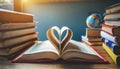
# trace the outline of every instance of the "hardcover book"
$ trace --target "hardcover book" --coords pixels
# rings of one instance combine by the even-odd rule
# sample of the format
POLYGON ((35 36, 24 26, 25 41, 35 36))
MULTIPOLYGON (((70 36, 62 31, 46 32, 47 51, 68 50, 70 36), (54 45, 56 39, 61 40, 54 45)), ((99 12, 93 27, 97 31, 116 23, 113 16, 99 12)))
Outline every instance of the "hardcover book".
POLYGON ((114 36, 120 36, 120 27, 118 26, 112 26, 104 24, 102 24, 102 30, 114 36))
POLYGON ((104 38, 102 38, 102 40, 108 47, 109 45, 109 47, 113 52, 114 53, 117 55, 120 55, 120 44, 116 44, 104 38))
POLYGON ((105 50, 107 52, 114 62, 115 63, 119 65, 120 65, 120 56, 119 55, 115 55, 109 47, 108 45, 107 47, 107 45, 103 43, 103 47, 105 50))
POLYGON ((96 37, 94 36, 98 37, 99 36, 100 38, 100 30, 101 32, 100 28, 86 28, 86 36, 89 37, 93 37, 91 36, 96 37))
POLYGON ((11 38, 22 36, 29 34, 35 33, 35 28, 34 27, 32 28, 21 29, 15 30, 4 31, 0 31, 0 40, 11 38))
POLYGON ((49 29, 48 28, 47 34, 48 40, 44 41, 41 41, 34 45, 24 52, 22 53, 14 59, 13 58, 13 62, 39 62, 54 61, 60 59, 68 61, 77 62, 95 62, 99 63, 103 62, 104 63, 108 62, 105 58, 98 53, 95 49, 82 43, 71 39, 73 34, 72 30, 71 30, 67 27, 62 27, 61 31, 57 26, 55 26, 53 27, 49 29), (62 35, 62 34, 65 30, 66 32, 66 33, 63 39, 62 37, 61 39, 62 35), (55 32, 56 30, 58 34, 58 38, 55 34, 55 32))
POLYGON ((120 11, 119 13, 115 13, 107 14, 105 15, 104 20, 115 19, 116 18, 120 18, 120 11))
POLYGON ((29 41, 19 44, 13 47, 9 48, 0 49, 0 57, 8 58, 9 56, 14 54, 15 53, 21 50, 33 45, 35 42, 35 40, 29 40, 29 41))
POLYGON ((13 47, 14 46, 22 43, 33 39, 37 39, 37 34, 35 33, 30 34, 26 35, 13 38, 7 39, 0 41, 0 49, 13 47))
POLYGON ((105 11, 107 13, 112 13, 117 11, 120 10, 120 3, 118 3, 113 5, 112 5, 106 8, 105 11))
POLYGON ((19 12, 13 11, 8 10, 0 9, 0 22, 4 23, 13 22, 33 22, 33 15, 31 14, 19 12))
POLYGON ((117 44, 120 44, 120 36, 113 36, 108 33, 104 31, 101 31, 101 37, 105 38, 117 44))
POLYGON ((36 23, 34 22, 18 22, 10 23, 12 22, 4 24, 0 22, 0 31, 4 31, 8 30, 6 31, 11 30, 24 29, 28 28, 32 28, 36 26, 36 23))
POLYGON ((107 25, 114 26, 120 26, 120 19, 118 20, 105 20, 105 24, 107 25))

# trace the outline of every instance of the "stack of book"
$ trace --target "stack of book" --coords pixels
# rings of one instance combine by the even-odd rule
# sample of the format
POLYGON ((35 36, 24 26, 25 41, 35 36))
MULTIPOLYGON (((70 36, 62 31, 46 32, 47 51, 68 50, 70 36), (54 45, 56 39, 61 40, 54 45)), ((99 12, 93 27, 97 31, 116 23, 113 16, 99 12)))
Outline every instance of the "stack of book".
POLYGON ((89 45, 90 46, 101 46, 102 44, 102 42, 100 34, 101 29, 99 28, 86 28, 86 35, 85 36, 81 36, 82 40, 82 42, 89 45))
POLYGON ((35 25, 36 25, 34 21, 33 23, 33 15, 29 14, 23 13, 12 11, 11 11, 0 9, 0 60, 3 59, 1 60, 6 59, 11 59, 15 56, 19 54, 19 53, 23 51, 34 44, 37 39, 37 35, 35 31, 35 25))
POLYGON ((113 60, 115 63, 120 65, 120 55, 119 57, 120 53, 120 3, 107 7, 105 11, 106 11, 105 14, 106 12, 104 19, 105 23, 102 25, 102 29, 101 33, 102 41, 104 42, 103 47, 113 60))

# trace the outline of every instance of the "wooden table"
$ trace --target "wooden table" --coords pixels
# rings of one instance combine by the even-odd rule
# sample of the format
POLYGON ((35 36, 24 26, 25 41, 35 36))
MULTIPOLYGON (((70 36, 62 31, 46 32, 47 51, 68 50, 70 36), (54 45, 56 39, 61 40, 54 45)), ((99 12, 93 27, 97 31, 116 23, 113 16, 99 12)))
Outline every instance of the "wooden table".
POLYGON ((100 49, 99 50, 103 55, 103 57, 104 55, 106 59, 107 58, 110 63, 111 64, 92 64, 78 63, 69 63, 59 62, 45 63, 12 63, 8 61, 0 62, 0 69, 120 69, 120 66, 118 66, 115 64, 114 63, 109 56, 101 46, 97 46, 96 49, 100 49))

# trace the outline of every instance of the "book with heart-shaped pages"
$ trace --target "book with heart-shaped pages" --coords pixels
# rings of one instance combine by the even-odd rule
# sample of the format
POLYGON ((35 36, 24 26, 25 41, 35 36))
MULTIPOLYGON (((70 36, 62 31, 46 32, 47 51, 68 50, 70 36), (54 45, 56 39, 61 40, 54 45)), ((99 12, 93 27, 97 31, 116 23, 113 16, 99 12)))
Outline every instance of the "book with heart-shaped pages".
POLYGON ((49 29, 48 30, 46 34, 48 39, 49 40, 43 41, 38 41, 38 43, 37 43, 32 46, 27 50, 22 53, 15 58, 14 58, 12 62, 48 62, 55 61, 59 59, 66 61, 77 62, 85 62, 92 63, 90 62, 101 63, 108 63, 108 61, 99 53, 98 52, 96 49, 90 46, 88 46, 85 44, 79 41, 72 40, 73 33, 71 29, 65 26, 60 29, 59 27, 55 26, 54 26, 49 29))

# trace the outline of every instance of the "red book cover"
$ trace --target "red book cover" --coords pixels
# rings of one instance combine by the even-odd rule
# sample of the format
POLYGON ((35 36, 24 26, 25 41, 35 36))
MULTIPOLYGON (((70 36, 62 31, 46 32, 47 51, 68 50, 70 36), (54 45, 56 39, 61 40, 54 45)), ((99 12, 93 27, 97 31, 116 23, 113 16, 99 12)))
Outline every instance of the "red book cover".
POLYGON ((113 36, 120 36, 120 33, 119 35, 120 31, 120 26, 112 26, 104 24, 102 24, 102 30, 108 33, 113 36))

